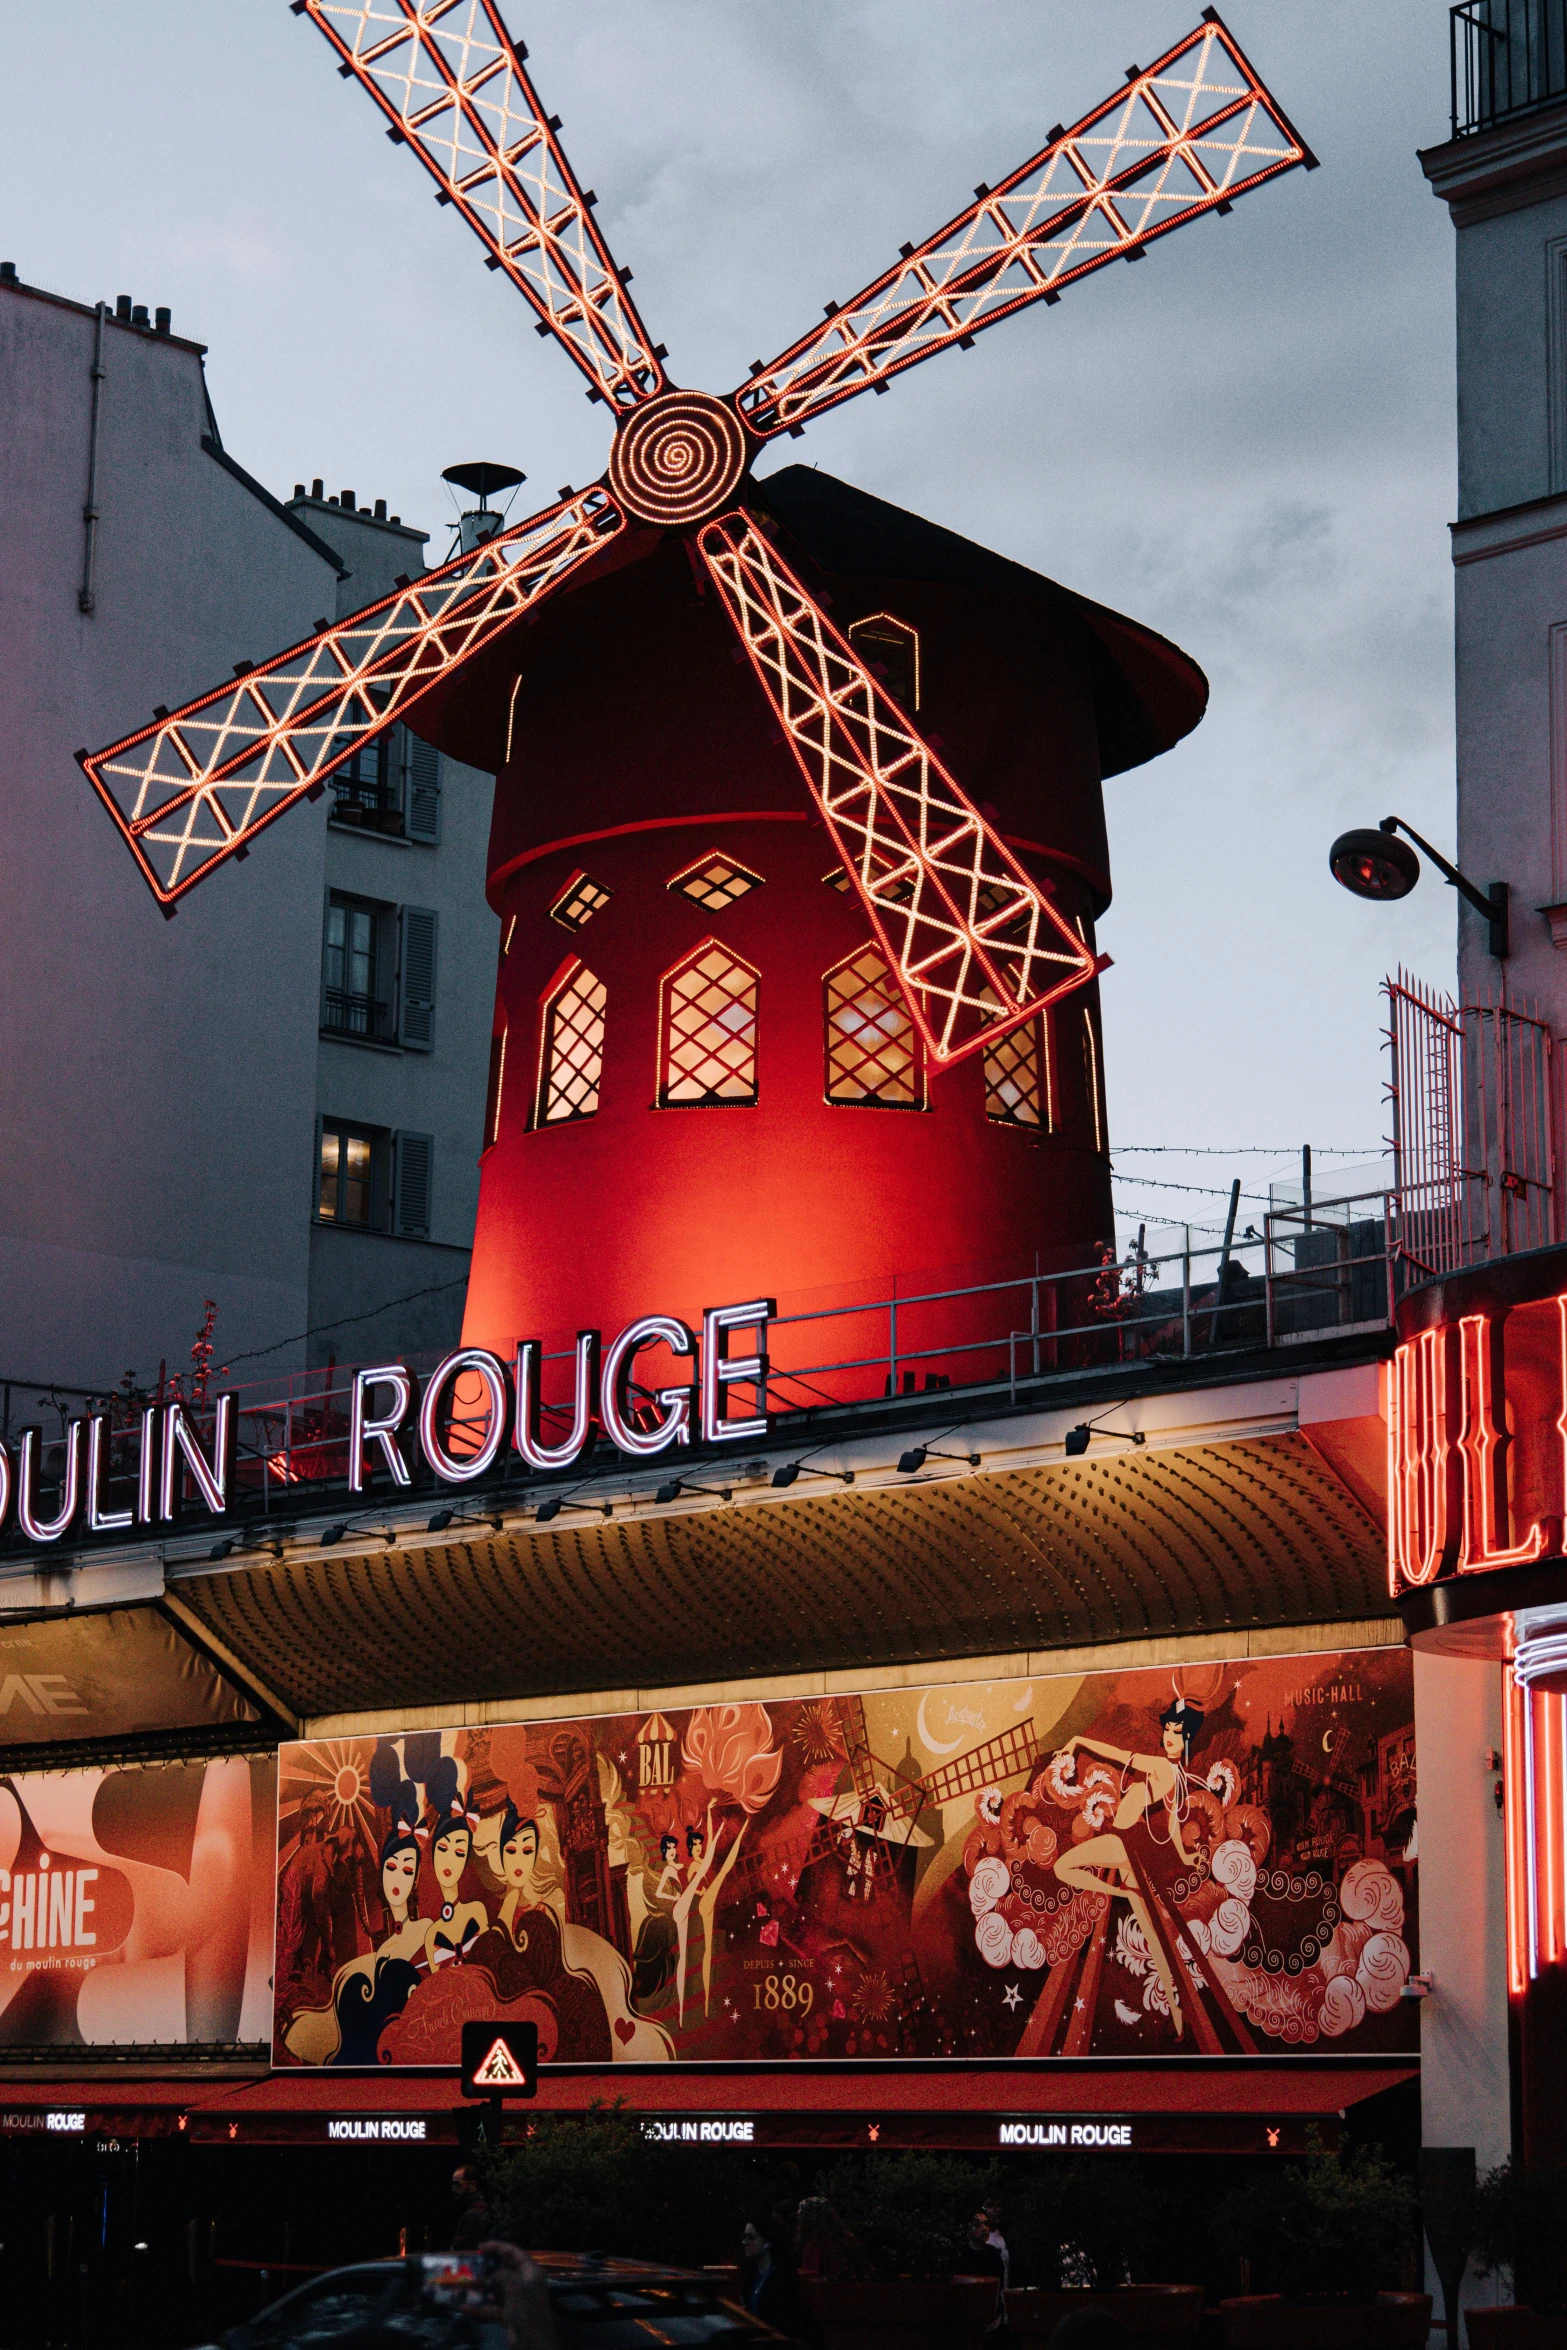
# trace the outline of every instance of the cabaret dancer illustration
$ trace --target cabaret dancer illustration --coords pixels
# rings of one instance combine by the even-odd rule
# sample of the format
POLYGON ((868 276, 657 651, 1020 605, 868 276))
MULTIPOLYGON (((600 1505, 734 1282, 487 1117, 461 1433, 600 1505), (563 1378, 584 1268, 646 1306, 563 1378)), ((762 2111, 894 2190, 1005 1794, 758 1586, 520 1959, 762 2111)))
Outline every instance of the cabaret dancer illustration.
POLYGON ((452 1782, 448 1793, 444 1769, 440 1786, 428 1790, 443 1799, 431 1822, 419 1834, 428 1836, 428 1856, 439 1899, 438 1915, 424 1920, 424 1958, 432 1971, 463 1955, 489 1924, 488 1912, 480 1899, 461 1899, 463 1878, 472 1852, 474 1823, 456 1786, 456 1765, 443 1757, 452 1782))
POLYGON ((1176 2039, 1185 2037, 1188 2004, 1196 2010, 1195 2035, 1202 2046, 1216 2045, 1221 2032, 1232 2039, 1245 2030, 1196 1949, 1182 1936, 1175 1881, 1199 1861, 1195 1830, 1189 1842, 1183 1831, 1195 1807, 1202 1811, 1208 1799, 1203 1782, 1190 1771, 1191 1749, 1204 1723, 1204 1712, 1178 1692, 1159 1718, 1160 1752, 1140 1754, 1082 1734, 1069 1739, 1050 1767, 1058 1774, 1066 1759, 1087 1754, 1121 1770, 1121 1783, 1112 1821, 1105 1831, 1068 1847, 1054 1863, 1055 1878, 1071 1887, 1125 1900, 1142 1933, 1166 1999, 1176 2039))
POLYGON ((656 1998, 675 1973, 677 1941, 674 1907, 681 1891, 680 1842, 673 1832, 665 1832, 660 1839, 661 1874, 647 1901, 646 1912, 637 1935, 633 1961, 633 1997, 638 2007, 646 2007, 656 1998))
POLYGON ((299 2061, 312 2064, 367 2065, 376 2063, 376 2044, 383 2026, 403 2009, 427 1965, 426 1949, 430 1922, 413 1908, 423 1847, 411 1821, 418 1805, 415 1790, 406 1781, 398 1791, 392 1825, 381 1847, 379 1868, 384 1921, 382 1938, 370 1949, 336 1970, 327 2007, 298 2013, 285 2035, 285 2046, 299 2061))

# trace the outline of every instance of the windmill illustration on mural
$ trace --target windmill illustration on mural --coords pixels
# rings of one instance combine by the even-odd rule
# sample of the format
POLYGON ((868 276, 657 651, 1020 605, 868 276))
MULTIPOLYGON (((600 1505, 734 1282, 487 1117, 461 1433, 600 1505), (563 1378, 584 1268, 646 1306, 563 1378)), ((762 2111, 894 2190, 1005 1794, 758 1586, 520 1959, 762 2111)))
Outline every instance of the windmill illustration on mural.
POLYGON ((359 743, 416 711, 420 700, 628 531, 679 532, 713 585, 792 751, 933 1064, 941 1067, 978 1050, 1093 978, 1100 961, 1024 866, 787 562, 749 470, 769 442, 894 377, 1119 259, 1137 260, 1154 240, 1313 158, 1215 13, 1073 126, 1053 129, 1044 147, 849 300, 723 398, 673 386, 595 217, 494 0, 290 0, 330 41, 344 78, 356 78, 485 248, 488 268, 506 273, 612 415, 614 436, 605 475, 364 609, 81 761, 165 910, 352 757, 359 743))

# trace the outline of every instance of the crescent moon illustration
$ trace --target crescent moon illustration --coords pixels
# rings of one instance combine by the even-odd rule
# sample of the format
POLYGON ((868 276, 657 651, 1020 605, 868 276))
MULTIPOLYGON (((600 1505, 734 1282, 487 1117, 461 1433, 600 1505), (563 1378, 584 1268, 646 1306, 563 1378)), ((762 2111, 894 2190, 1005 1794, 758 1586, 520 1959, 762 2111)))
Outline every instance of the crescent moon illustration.
POLYGON ((935 1738, 928 1726, 926 1710, 930 1694, 927 1690, 921 1699, 917 1717, 917 1732, 922 1742, 930 1752, 940 1755, 954 1753, 964 1742, 964 1734, 960 1731, 959 1737, 950 1742, 944 1743, 935 1738))
POLYGON ((1334 1749, 1334 1734, 1331 1728, 1323 1733, 1322 1740, 1322 1745, 1324 1752, 1330 1755, 1334 1749))
POLYGON ((1021 1714, 1026 1711, 1031 1703, 1033 1691, 1032 1684, 1028 1684, 1015 1702, 1013 1709, 1015 1713, 1021 1714))

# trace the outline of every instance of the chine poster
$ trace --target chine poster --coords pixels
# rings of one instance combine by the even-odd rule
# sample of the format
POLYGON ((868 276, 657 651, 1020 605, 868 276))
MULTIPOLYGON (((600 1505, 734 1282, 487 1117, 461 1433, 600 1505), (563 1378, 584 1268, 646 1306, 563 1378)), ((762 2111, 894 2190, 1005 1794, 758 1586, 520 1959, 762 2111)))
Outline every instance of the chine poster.
POLYGON ((0 2049, 267 2042, 271 1991, 275 1760, 271 1756, 18 1774, 0 1779, 0 2049))
POLYGON ((694 1708, 289 1745, 280 1754, 274 2060, 281 2065, 455 2065, 466 2019, 534 2020, 543 2061, 1238 2054, 1324 2048, 1404 2054, 1416 2046, 1416 2003, 1401 1997, 1416 1958, 1416 1789, 1410 1657, 1389 1649, 694 1708))

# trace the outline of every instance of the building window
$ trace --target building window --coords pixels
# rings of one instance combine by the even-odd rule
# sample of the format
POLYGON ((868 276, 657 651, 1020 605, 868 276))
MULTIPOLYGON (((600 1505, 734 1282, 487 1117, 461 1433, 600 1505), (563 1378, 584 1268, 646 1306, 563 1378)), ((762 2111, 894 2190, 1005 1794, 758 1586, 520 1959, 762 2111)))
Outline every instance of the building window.
POLYGON ((1048 1039, 1041 1036, 1046 1022, 1038 1016, 1008 1031, 983 1048, 982 1061, 985 1113, 989 1120, 1037 1131, 1050 1125, 1048 1070, 1048 1039))
POLYGON ((759 974, 750 966, 710 939, 673 971, 664 982, 661 1025, 662 1043, 659 1106, 715 1106, 754 1103, 757 1098, 757 1041, 759 974))
MULTIPOLYGON (((607 994, 606 985, 581 963, 571 965, 546 1002, 542 1039, 538 1125, 563 1123, 592 1117, 599 1107, 607 994)), ((497 1089, 496 1114, 498 1122, 499 1096, 497 1089)))
POLYGON ((321 1019, 324 1034, 361 1041, 389 1043, 395 1040, 394 981, 396 956, 393 908, 332 892, 327 903, 321 1019))
MULTIPOLYGON (((825 885, 846 896, 858 896, 858 883, 843 866, 836 866, 822 877, 825 885)), ((881 893, 883 902, 902 907, 910 903, 914 894, 913 878, 901 876, 894 885, 881 893)), ((889 869, 889 860, 877 855, 873 870, 884 875, 889 869)))
POLYGON ((825 976, 826 1089, 828 1102, 863 1106, 924 1107, 924 1073, 913 1024, 883 954, 869 944, 825 976))
POLYGON ((582 871, 574 874, 564 890, 549 909, 550 918, 572 931, 580 930, 592 916, 610 901, 612 892, 582 871))
POLYGON ((919 639, 916 629, 888 614, 877 614, 851 624, 848 639, 874 677, 910 716, 920 708, 919 639))
POLYGON ((439 840, 442 755, 398 722, 372 738, 359 740, 348 760, 329 778, 333 792, 332 822, 350 828, 434 845, 439 840))
POLYGON ((366 1229, 384 1228, 388 1164, 388 1137, 380 1131, 323 1120, 320 1135, 316 1212, 320 1221, 366 1229))
POLYGON ((762 884, 762 877, 733 861, 714 853, 671 878, 666 887, 710 911, 719 912, 762 884))

